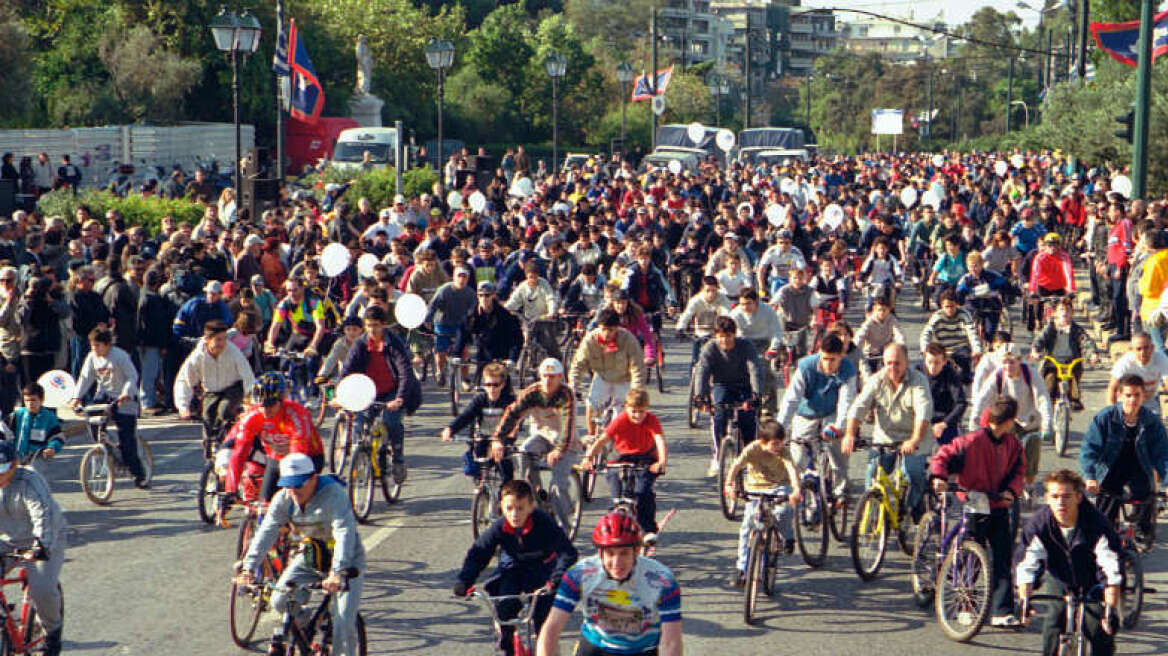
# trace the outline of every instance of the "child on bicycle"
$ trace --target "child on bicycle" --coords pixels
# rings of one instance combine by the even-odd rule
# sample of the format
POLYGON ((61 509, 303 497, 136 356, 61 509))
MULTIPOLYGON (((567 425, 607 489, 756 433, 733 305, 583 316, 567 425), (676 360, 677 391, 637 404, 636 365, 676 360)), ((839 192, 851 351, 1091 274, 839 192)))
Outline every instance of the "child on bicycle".
MULTIPOLYGON (((454 434, 476 424, 478 430, 472 448, 468 450, 464 457, 464 473, 475 478, 478 473, 475 458, 487 457, 490 438, 494 433, 505 409, 514 402, 516 397, 505 365, 498 361, 489 363, 483 368, 482 383, 483 391, 477 393, 448 426, 442 430, 441 436, 442 442, 451 442, 454 434)), ((505 458, 496 463, 504 482, 512 478, 512 463, 505 458)))
POLYGON ((1024 488, 1025 460, 1024 449, 1013 433, 1019 403, 1011 397, 999 397, 989 407, 988 426, 960 436, 940 448, 930 461, 934 492, 942 495, 948 490, 948 477, 955 475, 957 484, 968 493, 980 493, 989 497, 989 514, 972 515, 969 531, 974 538, 989 545, 992 552, 993 571, 990 615, 992 626, 1017 626, 1012 590, 1011 553, 1013 538, 1009 513, 1014 499, 1021 497, 1024 488))
MULTIPOLYGON (((1056 306, 1054 315, 1034 340, 1030 354, 1032 359, 1041 360, 1039 371, 1045 381, 1051 401, 1059 399, 1059 382, 1056 367, 1043 356, 1048 356, 1065 365, 1077 359, 1088 359, 1092 365, 1099 364, 1100 358, 1097 345, 1087 330, 1073 319, 1073 298, 1063 298, 1056 306)), ((1083 362, 1073 365, 1071 372, 1073 376, 1070 386, 1070 401, 1073 411, 1080 411, 1084 407, 1081 400, 1080 383, 1083 372, 1083 362)))
POLYGON ((883 366, 882 355, 885 348, 892 343, 905 344, 905 336, 899 326, 898 320, 891 310, 891 302, 884 298, 873 299, 871 307, 864 321, 855 335, 854 342, 860 349, 864 360, 864 374, 870 375, 883 366))
MULTIPOLYGON (((796 469, 787 449, 784 430, 780 424, 770 419, 760 426, 755 441, 747 445, 736 459, 727 475, 725 494, 732 497, 738 493, 735 482, 740 471, 747 469, 743 485, 745 491, 759 492, 776 490, 789 493, 789 502, 775 508, 775 521, 785 539, 784 547, 787 554, 793 553, 795 540, 791 521, 793 513, 791 504, 800 502, 801 494, 794 482, 799 480, 796 469)), ((731 579, 731 584, 736 587, 744 586, 749 544, 749 538, 757 501, 753 499, 746 504, 739 533, 738 552, 735 571, 731 579)))
POLYGON ((33 467, 42 475, 46 475, 44 464, 62 450, 64 443, 59 421, 54 409, 43 406, 45 391, 40 384, 34 382, 26 385, 23 389, 24 406, 15 409, 3 429, 5 439, 15 439, 18 455, 22 463, 34 458, 33 467), (42 458, 35 458, 39 454, 42 458), (11 433, 6 429, 11 428, 11 433))
POLYGON ((877 237, 874 242, 870 253, 860 269, 857 279, 857 284, 863 283, 868 286, 868 301, 866 311, 870 311, 876 299, 881 298, 887 300, 890 307, 895 305, 895 289, 899 281, 903 276, 903 271, 900 264, 891 253, 889 241, 884 237, 877 237))
MULTIPOLYGON (((497 570, 481 587, 490 596, 511 595, 533 592, 545 586, 554 591, 566 570, 577 561, 578 553, 558 523, 548 514, 537 508, 532 488, 525 480, 511 480, 501 487, 500 509, 502 514, 474 543, 467 552, 453 588, 455 597, 464 597, 497 552, 501 551, 497 570)), ((537 633, 551 609, 553 596, 549 594, 534 601, 536 608, 531 618, 537 633)), ((515 627, 501 627, 497 648, 506 654, 514 654, 513 636, 515 627)), ((500 620, 514 619, 521 608, 517 599, 499 603, 498 616, 500 620)))
POLYGON ((340 371, 341 364, 345 361, 354 343, 364 333, 362 321, 357 314, 345 317, 342 323, 343 339, 335 340, 329 352, 318 371, 316 378, 316 383, 321 384, 328 382, 335 383, 340 371))
POLYGON ((593 466, 592 458, 603 451, 606 444, 611 441, 616 449, 618 456, 615 461, 647 465, 649 469, 635 471, 634 491, 622 491, 619 473, 612 471, 608 472, 607 478, 611 496, 615 500, 627 494, 636 495, 637 521, 644 535, 643 540, 646 545, 655 545, 658 529, 655 518, 656 502, 654 487, 655 478, 664 472, 668 454, 660 421, 649 409, 650 397, 646 389, 634 388, 627 393, 625 401, 625 411, 616 416, 603 433, 587 450, 582 464, 585 469, 591 470, 593 466))

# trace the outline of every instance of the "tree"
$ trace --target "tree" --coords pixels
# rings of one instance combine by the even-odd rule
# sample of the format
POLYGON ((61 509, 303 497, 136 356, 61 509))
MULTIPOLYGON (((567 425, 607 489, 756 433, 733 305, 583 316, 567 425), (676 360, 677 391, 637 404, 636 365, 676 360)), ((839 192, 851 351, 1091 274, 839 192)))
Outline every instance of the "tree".
POLYGON ((468 46, 465 59, 467 64, 473 67, 478 77, 486 82, 499 84, 507 89, 512 97, 518 97, 524 89, 525 81, 521 75, 516 74, 528 65, 535 53, 530 41, 531 35, 529 18, 518 4, 501 5, 485 18, 482 25, 468 35, 468 46))
POLYGON ((165 48, 159 39, 144 25, 125 32, 106 33, 100 47, 100 57, 110 74, 111 90, 131 120, 138 122, 148 119, 172 120, 182 116, 182 98, 200 78, 200 63, 192 58, 185 58, 165 48))
POLYGON ((6 99, 0 105, 0 122, 9 121, 20 121, 31 115, 27 104, 31 89, 29 70, 31 63, 29 52, 30 41, 25 28, 13 11, 0 9, 0 61, 6 62, 0 69, 0 97, 6 99))
POLYGON ((674 72, 665 94, 666 102, 665 122, 674 123, 708 122, 713 112, 713 101, 710 92, 702 78, 688 73, 681 73, 679 69, 674 72))

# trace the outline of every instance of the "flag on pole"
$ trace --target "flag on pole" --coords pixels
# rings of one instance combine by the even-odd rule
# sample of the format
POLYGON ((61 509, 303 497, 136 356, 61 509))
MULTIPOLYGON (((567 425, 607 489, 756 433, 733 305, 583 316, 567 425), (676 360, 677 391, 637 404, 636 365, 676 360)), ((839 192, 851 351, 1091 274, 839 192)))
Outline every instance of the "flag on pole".
MULTIPOLYGON (((631 101, 634 102, 653 99, 654 93, 647 72, 643 72, 635 81, 632 91, 631 101)), ((663 69, 659 69, 656 73, 656 95, 664 95, 670 82, 674 66, 663 69)))
MULTIPOLYGON (((1138 47, 1140 20, 1118 23, 1091 23, 1090 29, 1098 46, 1116 60, 1133 67, 1137 66, 1139 57, 1138 47)), ((1168 53, 1168 10, 1153 16, 1152 45, 1152 58, 1153 62, 1162 54, 1168 53)))
POLYGON ((277 78, 280 92, 279 97, 282 110, 289 110, 291 100, 291 69, 288 62, 288 35, 281 20, 278 26, 277 44, 274 52, 272 69, 277 78))
POLYGON ((281 27, 273 62, 273 72, 285 78, 281 81, 284 86, 288 110, 293 117, 311 124, 316 122, 320 115, 324 104, 324 94, 322 85, 316 75, 304 44, 299 38, 294 18, 291 22, 286 41, 281 27))

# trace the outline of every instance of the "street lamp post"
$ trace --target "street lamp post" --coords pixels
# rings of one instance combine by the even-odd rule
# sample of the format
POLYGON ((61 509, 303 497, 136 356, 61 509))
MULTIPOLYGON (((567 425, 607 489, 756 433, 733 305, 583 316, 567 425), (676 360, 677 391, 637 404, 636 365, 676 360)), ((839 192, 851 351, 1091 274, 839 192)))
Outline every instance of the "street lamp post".
POLYGON ((706 77, 706 84, 710 91, 714 99, 715 111, 715 126, 720 126, 720 109, 722 97, 729 94, 729 79, 717 71, 713 71, 706 77))
POLYGON ((450 41, 443 39, 431 39, 425 49, 426 60, 431 69, 435 71, 437 76, 438 103, 437 126, 437 154, 436 159, 439 178, 442 181, 442 171, 444 163, 443 135, 444 80, 446 71, 452 67, 455 53, 454 45, 450 41))
POLYGON ((241 171, 241 130, 239 108, 239 99, 240 87, 238 73, 239 60, 244 56, 255 52, 259 44, 261 33, 260 23, 248 10, 238 15, 223 8, 212 20, 209 25, 216 48, 227 56, 231 64, 232 72, 233 118, 235 134, 235 150, 233 187, 236 198, 236 206, 240 207, 242 202, 241 171))
POLYGON ((558 171, 558 81, 566 73, 567 59, 557 51, 552 51, 548 56, 545 62, 547 72, 552 81, 553 136, 553 156, 552 169, 553 173, 558 171))
POLYGON ((622 153, 627 151, 626 140, 626 105, 629 92, 628 86, 632 81, 635 74, 630 64, 626 61, 622 61, 616 68, 616 74, 621 90, 621 143, 622 153))
POLYGON ((1026 102, 1022 100, 1016 100, 1011 102, 1011 105, 1021 105, 1024 110, 1024 115, 1025 127, 1028 128, 1029 126, 1029 115, 1028 106, 1026 102))

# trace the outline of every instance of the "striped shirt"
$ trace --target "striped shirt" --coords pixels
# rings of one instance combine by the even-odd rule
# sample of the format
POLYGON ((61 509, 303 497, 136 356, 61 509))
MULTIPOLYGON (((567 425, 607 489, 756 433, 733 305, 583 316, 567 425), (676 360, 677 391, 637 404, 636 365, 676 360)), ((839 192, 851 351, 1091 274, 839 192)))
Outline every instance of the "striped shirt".
POLYGON ((962 347, 968 347, 974 355, 982 352, 982 345, 975 328, 974 323, 969 313, 963 309, 959 309, 953 317, 949 317, 944 310, 938 310, 934 312, 921 334, 920 341, 920 349, 923 354, 929 343, 936 342, 944 346, 947 352, 951 355, 955 349, 962 347))

